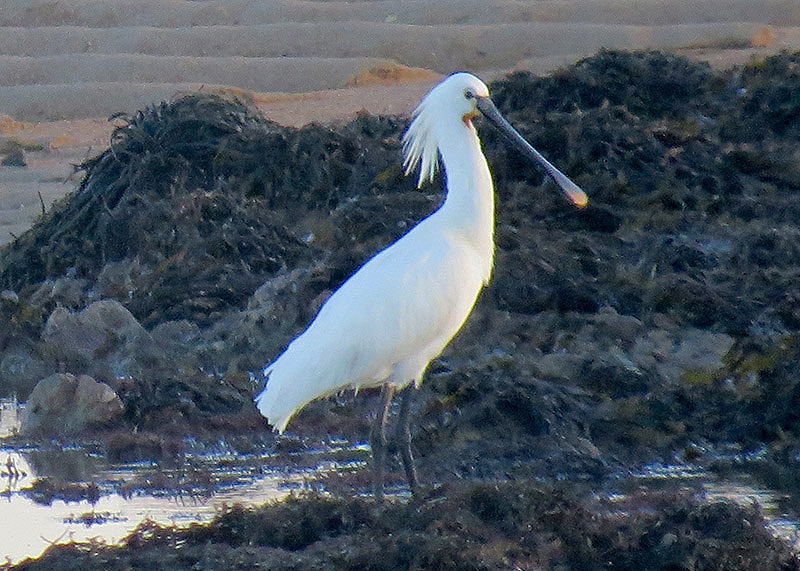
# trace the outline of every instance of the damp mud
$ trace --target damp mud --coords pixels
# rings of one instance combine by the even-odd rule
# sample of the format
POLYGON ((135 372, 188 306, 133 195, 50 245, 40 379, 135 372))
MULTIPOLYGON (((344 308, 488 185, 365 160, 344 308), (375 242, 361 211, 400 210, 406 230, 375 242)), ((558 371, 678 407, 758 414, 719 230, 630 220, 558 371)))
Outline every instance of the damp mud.
MULTIPOLYGON (((532 144, 584 189, 591 199, 586 210, 572 210, 541 172, 507 147, 489 126, 478 126, 497 189, 496 271, 463 331, 433 364, 413 404, 414 449, 426 494, 420 502, 401 497, 379 510, 362 497, 369 488, 368 470, 327 474, 310 493, 261 507, 228 507, 210 524, 183 529, 147 523, 116 548, 85 544, 55 549, 23 569, 86 568, 94 561, 134 568, 163 555, 176 568, 252 567, 259 561, 272 568, 546 568, 795 569, 798 562, 794 544, 770 528, 759 501, 742 504, 680 487, 657 493, 634 476, 654 465, 688 466, 721 483, 749 485, 779 499, 776 518, 793 521, 798 508, 800 319, 800 200, 800 55, 787 52, 723 71, 669 53, 604 51, 543 78, 517 72, 490 85, 496 105, 532 144)), ((330 440, 364 442, 379 398, 372 390, 315 402, 297 416, 287 437, 274 437, 251 403, 263 369, 312 318, 322 303, 357 267, 439 206, 441 181, 418 190, 400 168, 400 138, 409 118, 361 115, 349 123, 288 128, 267 121, 240 100, 197 93, 116 119, 109 149, 83 163, 80 185, 0 253, 0 382, 0 393, 28 402, 28 418, 13 446, 94 441, 106 462, 184 461, 196 442, 234 441, 237 452, 323 450, 330 440)))

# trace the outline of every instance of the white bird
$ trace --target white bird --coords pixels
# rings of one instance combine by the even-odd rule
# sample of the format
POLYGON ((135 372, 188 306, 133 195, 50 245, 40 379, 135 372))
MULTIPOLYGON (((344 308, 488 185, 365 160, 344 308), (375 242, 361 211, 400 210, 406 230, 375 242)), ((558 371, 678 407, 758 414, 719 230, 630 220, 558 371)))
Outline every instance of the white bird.
MULTIPOLYGON (((393 394, 412 384, 418 387, 430 362, 441 353, 467 319, 483 286, 489 282, 494 260, 494 190, 491 174, 472 120, 482 114, 544 168, 576 206, 584 206, 588 200, 582 190, 548 162, 509 125, 490 100, 487 86, 472 74, 456 72, 434 87, 418 106, 403 139, 404 165, 406 175, 419 168, 418 187, 434 179, 440 159, 446 175, 447 195, 441 207, 410 230, 406 235, 371 258, 329 297, 307 329, 291 343, 277 359, 263 370, 267 385, 256 398, 258 409, 281 434, 295 414, 311 401, 349 389, 384 386, 384 405, 372 436, 373 463, 376 474, 375 499, 382 500, 387 418, 393 394)), ((400 414, 405 446, 401 449, 403 462, 412 492, 417 486, 410 449, 407 397, 402 398, 400 414)))

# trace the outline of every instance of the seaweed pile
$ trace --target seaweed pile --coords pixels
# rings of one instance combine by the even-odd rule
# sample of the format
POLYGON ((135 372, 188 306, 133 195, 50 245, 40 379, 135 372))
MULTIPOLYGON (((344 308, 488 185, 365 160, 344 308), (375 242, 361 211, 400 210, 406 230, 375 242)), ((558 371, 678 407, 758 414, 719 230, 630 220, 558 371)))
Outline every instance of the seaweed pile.
POLYGON ((208 326, 223 309, 242 308, 257 287, 280 271, 297 267, 322 256, 289 231, 291 221, 308 212, 330 210, 373 190, 368 182, 376 177, 375 166, 396 161, 394 145, 364 145, 364 138, 393 137, 399 130, 398 120, 367 117, 338 133, 330 128, 315 126, 300 131, 281 127, 262 118, 240 101, 213 95, 191 94, 170 103, 144 109, 131 118, 115 117, 124 124, 115 129, 109 150, 79 166, 86 173, 78 189, 33 229, 4 252, 0 279, 6 289, 23 291, 41 281, 66 276, 96 282, 107 264, 138 260, 140 276, 131 284, 137 291, 124 303, 146 326, 183 317, 208 326), (376 163, 374 154, 383 155, 376 163))
MULTIPOLYGON (((798 563, 786 544, 770 536, 757 509, 633 489, 623 505, 589 496, 588 490, 608 489, 612 476, 656 459, 680 459, 720 473, 748 471, 798 506, 800 483, 800 229, 800 54, 784 53, 723 72, 668 53, 604 51, 544 78, 518 72, 490 86, 499 108, 531 142, 588 192, 591 205, 581 212, 568 208, 541 173, 504 145, 490 128, 480 132, 498 189, 496 273, 464 330, 432 367, 415 401, 415 442, 422 478, 442 483, 424 503, 392 504, 378 511, 351 495, 302 497, 254 510, 230 508, 210 525, 183 531, 144 523, 120 549, 90 544, 52 548, 41 561, 22 564, 24 569, 191 568, 448 569, 546 568, 793 569, 798 563), (759 453, 719 457, 719 448, 759 453)), ((249 400, 259 380, 253 375, 308 323, 326 297, 363 262, 437 207, 442 198, 439 183, 419 190, 401 173, 399 140, 408 119, 363 115, 348 124, 290 129, 268 122, 240 101, 199 94, 148 108, 118 121, 109 150, 83 164, 83 183, 0 254, 0 392, 26 397, 39 380, 55 373, 86 375, 110 385, 125 407, 104 437, 124 455, 171 454, 167 435, 265 434, 267 429, 249 400)), ((363 439, 376 396, 368 391, 358 397, 316 402, 299 415, 282 446, 298 446, 330 434, 363 439)), ((327 488, 350 491, 360 483, 330 480, 327 488)))
MULTIPOLYGON (((446 478, 453 468, 467 477, 522 474, 602 476, 608 469, 732 442, 745 449, 767 446, 796 466, 790 451, 800 443, 800 382, 794 373, 800 363, 800 235, 795 221, 800 217, 800 54, 782 54, 723 72, 668 53, 604 51, 544 78, 517 72, 491 86, 497 105, 530 141, 588 192, 591 206, 581 212, 568 209, 541 173, 504 145, 490 128, 481 132, 498 191, 496 272, 465 330, 433 365, 417 401, 418 449, 428 476, 446 478)), ((440 184, 415 190, 412 178, 401 176, 399 139, 407 119, 364 115, 347 124, 290 129, 268 122, 239 101, 192 94, 121 119, 108 150, 82 165, 85 175, 80 187, 0 253, 0 313, 10 327, 0 333, 0 391, 26 396, 38 379, 56 371, 87 374, 112 386, 126 407, 121 425, 174 431, 227 427, 263 429, 248 399, 257 386, 250 374, 272 358, 308 322, 327 295, 364 261, 441 203, 440 184), (79 352, 67 327, 87 327, 85 311, 100 300, 114 300, 120 320, 136 325, 122 332, 108 325, 91 329, 99 341, 79 352)), ((300 434, 365 435, 368 398, 314 404, 292 427, 300 434)))
POLYGON ((233 505, 208 525, 182 530, 145 522, 126 539, 123 547, 83 544, 51 547, 40 560, 23 563, 15 568, 26 571, 61 570, 183 569, 364 570, 427 569, 436 570, 553 569, 661 569, 665 570, 746 569, 753 571, 787 571, 796 569, 797 561, 788 546, 770 535, 756 507, 743 508, 731 503, 699 504, 685 494, 635 494, 624 503, 581 499, 569 488, 514 483, 472 484, 449 487, 444 495, 422 503, 394 503, 378 511, 365 499, 328 497, 311 494, 250 510, 233 505))

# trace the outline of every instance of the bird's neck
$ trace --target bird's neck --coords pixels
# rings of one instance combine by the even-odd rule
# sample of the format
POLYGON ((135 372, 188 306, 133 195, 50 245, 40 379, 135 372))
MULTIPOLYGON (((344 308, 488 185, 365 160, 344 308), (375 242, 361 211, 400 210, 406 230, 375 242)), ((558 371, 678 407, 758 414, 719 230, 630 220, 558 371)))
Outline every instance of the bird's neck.
POLYGON ((485 279, 488 280, 494 256, 494 190, 491 175, 476 132, 471 125, 460 124, 453 126, 457 132, 444 133, 439 139, 440 143, 439 148, 446 177, 447 196, 441 208, 441 215, 448 218, 448 227, 461 234, 475 246, 479 253, 485 258, 487 266, 485 279))

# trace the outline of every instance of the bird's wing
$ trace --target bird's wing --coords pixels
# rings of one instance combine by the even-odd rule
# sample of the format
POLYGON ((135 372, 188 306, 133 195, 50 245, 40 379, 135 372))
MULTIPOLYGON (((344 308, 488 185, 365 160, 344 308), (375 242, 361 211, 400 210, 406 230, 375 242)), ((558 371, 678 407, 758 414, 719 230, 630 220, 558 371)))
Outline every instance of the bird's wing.
POLYGON ((430 360, 437 356, 465 321, 481 287, 482 277, 476 265, 474 252, 467 243, 456 237, 429 236, 425 231, 412 232, 371 259, 329 298, 307 330, 292 342, 283 354, 265 370, 268 376, 267 386, 257 399, 260 411, 281 431, 296 412, 310 401, 349 388, 378 385, 390 378, 394 384, 406 384, 422 373, 430 360))

